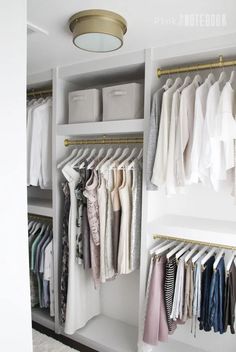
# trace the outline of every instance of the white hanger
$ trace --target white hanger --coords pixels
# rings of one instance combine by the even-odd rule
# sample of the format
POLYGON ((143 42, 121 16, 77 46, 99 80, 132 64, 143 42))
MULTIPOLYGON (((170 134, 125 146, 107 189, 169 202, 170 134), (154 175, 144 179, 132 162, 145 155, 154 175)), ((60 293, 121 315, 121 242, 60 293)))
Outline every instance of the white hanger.
POLYGON ((168 260, 180 249, 184 246, 184 242, 179 243, 174 249, 173 249, 169 252, 168 252, 166 256, 167 260, 168 260))
POLYGON ((228 275, 232 264, 232 263, 236 257, 236 251, 232 252, 232 254, 229 259, 226 266, 226 271, 228 275))
POLYGON ((194 253, 199 247, 199 246, 197 243, 190 251, 185 258, 185 263, 187 263, 194 253))
POLYGON ((100 160, 104 154, 105 152, 105 148, 102 147, 99 151, 97 157, 93 160, 91 162, 87 167, 87 169, 92 169, 95 164, 96 166, 97 161, 101 161, 100 160))
POLYGON ((78 151, 77 149, 73 149, 71 153, 67 158, 62 160, 57 166, 58 169, 62 168, 64 164, 65 164, 70 160, 76 155, 78 151))
MULTIPOLYGON (((96 155, 97 151, 97 149, 95 148, 93 148, 90 153, 88 157, 86 158, 86 162, 89 163, 92 158, 96 155)), ((79 167, 79 169, 82 169, 84 167, 85 163, 85 161, 82 161, 82 163, 79 167)))
POLYGON ((188 86, 191 82, 192 81, 190 77, 191 76, 186 76, 183 83, 181 87, 178 88, 179 92, 181 93, 184 88, 188 86))
POLYGON ((154 255, 159 255, 165 252, 170 248, 174 246, 176 243, 176 241, 172 241, 166 245, 165 246, 158 249, 154 252, 156 254, 154 255))
POLYGON ((205 81, 207 81, 211 84, 213 84, 215 81, 216 80, 214 74, 211 72, 210 72, 205 81))
POLYGON ((192 259, 192 263, 195 264, 196 261, 206 252, 209 247, 207 246, 206 246, 202 248, 201 249, 192 259))
POLYGON ((90 150, 89 148, 85 148, 83 151, 82 156, 81 154, 78 158, 78 156, 72 161, 70 163, 71 166, 74 167, 82 160, 86 157, 90 150))
POLYGON ((219 263, 222 257, 223 255, 224 257, 225 251, 224 249, 221 249, 217 255, 214 262, 213 266, 213 270, 216 270, 219 263))
POLYGON ((169 78, 168 78, 163 86, 164 89, 166 90, 172 86, 173 84, 173 79, 169 78))
POLYGON ((236 79, 236 75, 234 69, 231 73, 230 77, 229 82, 231 86, 231 87, 235 89, 236 79))
POLYGON ((128 165, 127 169, 129 170, 134 169, 134 163, 135 159, 140 160, 142 158, 143 154, 143 148, 141 148, 141 149, 137 157, 138 158, 136 158, 128 165))
POLYGON ((226 82, 227 81, 227 77, 225 71, 223 70, 220 75, 218 81, 218 82, 221 86, 221 83, 223 87, 226 82))
POLYGON ((126 167, 127 164, 129 164, 129 162, 133 157, 134 159, 136 152, 137 154, 137 148, 133 148, 133 149, 129 156, 119 165, 117 169, 120 170, 126 167))
POLYGON ((110 158, 113 152, 113 148, 109 148, 107 151, 106 155, 105 156, 98 164, 95 168, 95 170, 99 170, 100 168, 106 160, 110 158))
POLYGON ((177 253, 176 254, 176 260, 178 261, 179 258, 185 253, 186 253, 187 250, 191 247, 191 243, 189 243, 177 253))
POLYGON ((202 83, 203 82, 202 77, 198 74, 196 75, 195 76, 193 80, 193 83, 198 84, 198 85, 202 83))
POLYGON ((101 164, 101 170, 102 172, 116 159, 121 155, 122 155, 122 150, 121 148, 117 148, 113 156, 104 162, 102 166, 101 164))
POLYGON ((116 161, 115 159, 113 163, 112 161, 112 163, 109 167, 109 169, 113 169, 116 165, 117 164, 119 164, 130 152, 130 150, 127 146, 123 151, 122 153, 116 161))
POLYGON ((205 263, 209 260, 207 259, 210 259, 213 254, 214 256, 215 251, 215 248, 213 248, 202 258, 201 263, 202 268, 204 268, 205 263))
POLYGON ((171 89, 174 89, 172 90, 179 88, 182 84, 183 82, 181 78, 179 77, 177 77, 174 83, 171 87, 171 89))
POLYGON ((70 165, 73 163, 73 162, 83 154, 84 148, 81 148, 77 149, 77 154, 71 159, 66 163, 70 165))
POLYGON ((160 239, 157 243, 158 244, 149 251, 150 255, 152 255, 158 248, 162 247, 168 243, 169 243, 169 240, 166 240, 164 241, 160 239))

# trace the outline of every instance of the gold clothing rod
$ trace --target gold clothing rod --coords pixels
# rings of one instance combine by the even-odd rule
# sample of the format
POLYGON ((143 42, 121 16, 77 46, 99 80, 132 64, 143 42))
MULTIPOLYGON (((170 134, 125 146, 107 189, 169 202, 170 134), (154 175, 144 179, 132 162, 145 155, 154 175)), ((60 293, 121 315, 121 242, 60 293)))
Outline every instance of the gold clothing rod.
POLYGON ((28 219, 32 220, 36 220, 47 221, 52 222, 52 218, 50 217, 39 215, 28 213, 28 219))
POLYGON ((64 145, 65 147, 73 145, 87 145, 104 144, 102 145, 109 144, 141 144, 143 143, 143 139, 142 137, 132 138, 107 138, 103 137, 105 138, 94 139, 90 139, 74 140, 65 139, 64 141, 64 145))
POLYGON ((52 94, 52 88, 49 89, 37 90, 34 91, 33 88, 31 91, 27 91, 27 97, 32 96, 41 95, 52 94))
POLYGON ((228 67, 236 65, 236 60, 228 60, 224 61, 222 54, 220 57, 219 55, 219 60, 215 62, 203 63, 191 65, 177 67, 171 68, 163 68, 165 69, 158 68, 157 71, 157 76, 160 77, 164 75, 168 75, 178 73, 182 73, 187 72, 204 70, 208 69, 212 69, 228 67))
POLYGON ((214 243, 200 241, 187 239, 178 237, 162 235, 160 234, 154 234, 153 237, 154 240, 160 239, 167 240, 177 241, 190 243, 193 244, 197 244, 199 245, 212 247, 221 248, 229 250, 236 251, 236 247, 234 246, 227 245, 214 243))

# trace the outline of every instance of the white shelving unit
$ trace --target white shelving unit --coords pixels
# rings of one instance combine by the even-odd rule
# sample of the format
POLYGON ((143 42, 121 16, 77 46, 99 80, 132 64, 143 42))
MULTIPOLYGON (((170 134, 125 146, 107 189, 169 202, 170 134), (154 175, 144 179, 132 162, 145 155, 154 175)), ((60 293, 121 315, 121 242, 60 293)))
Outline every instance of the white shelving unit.
POLYGON ((143 133, 144 129, 144 119, 131 119, 129 120, 109 121, 91 122, 87 123, 69 124, 63 124, 57 126, 57 136, 81 136, 102 135, 107 135, 134 134, 138 134, 143 133))
POLYGON ((37 215, 52 217, 53 215, 52 201, 47 199, 30 198, 29 200, 28 198, 28 213, 29 213, 37 215))
MULTIPOLYGON (((63 160, 70 150, 64 147, 64 139, 70 137, 75 139, 107 135, 112 136, 138 135, 142 134, 144 139, 144 149, 143 179, 141 258, 140 270, 133 275, 125 275, 116 280, 102 285, 101 300, 102 314, 89 321, 85 327, 69 337, 100 352, 142 352, 143 310, 145 299, 145 291, 148 267, 149 249, 154 243, 153 234, 173 235, 171 236, 236 246, 236 236, 235 206, 228 191, 223 190, 217 193, 198 185, 186 188, 186 194, 167 198, 163 191, 153 192, 147 192, 145 179, 146 159, 148 142, 148 127, 152 94, 164 84, 165 78, 158 80, 156 74, 157 67, 177 65, 197 61, 215 59, 219 54, 219 48, 207 49, 203 44, 202 51, 192 43, 190 51, 189 44, 174 47, 151 49, 123 55, 112 56, 98 60, 91 61, 54 69, 52 81, 53 85, 53 129, 52 133, 53 155, 53 177, 52 204, 42 199, 41 204, 35 200, 30 202, 28 208, 29 212, 53 217, 54 244, 55 302, 55 324, 45 312, 33 310, 33 320, 63 335, 65 329, 60 325, 59 312, 59 274, 63 208, 63 196, 61 188, 61 183, 64 179, 61 171, 56 168, 57 161, 63 160), (137 120, 132 120, 75 124, 68 125, 68 93, 74 90, 100 87, 119 83, 133 82, 137 80, 144 82, 144 92, 145 102, 143 119, 137 120)), ((178 327, 177 331, 167 344, 160 344, 152 349, 153 352, 165 352, 169 351, 180 352, 213 352, 218 349, 234 352, 235 346, 231 334, 217 335, 199 333, 196 339, 190 334, 191 329, 187 325, 178 327)), ((29 84, 36 87, 38 82, 42 86, 44 80, 48 84, 49 75, 45 73, 40 79, 40 73, 28 80, 29 84)), ((232 45, 221 54, 231 54, 236 52, 232 45)))

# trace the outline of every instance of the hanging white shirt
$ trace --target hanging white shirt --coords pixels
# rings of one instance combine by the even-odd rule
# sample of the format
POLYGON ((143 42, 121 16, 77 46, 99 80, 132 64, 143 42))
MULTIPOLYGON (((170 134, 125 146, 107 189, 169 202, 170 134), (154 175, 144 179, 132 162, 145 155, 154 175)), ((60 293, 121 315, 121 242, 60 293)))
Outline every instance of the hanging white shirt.
POLYGON ((30 159, 30 184, 34 186, 40 185, 41 188, 50 188, 51 186, 52 173, 51 168, 52 161, 51 154, 51 134, 52 112, 52 104, 50 99, 48 101, 36 106, 32 112, 31 121, 32 119, 32 137, 30 159))
POLYGON ((210 182, 215 190, 218 191, 220 181, 226 179, 226 175, 225 160, 223 150, 223 144, 220 140, 218 134, 217 111, 221 93, 219 80, 210 87, 208 94, 206 109, 206 114, 203 129, 203 134, 201 151, 201 155, 199 167, 199 175, 202 182, 206 184, 210 182))
POLYGON ((199 82, 195 79, 190 85, 183 89, 180 100, 179 118, 179 122, 177 127, 176 138, 176 157, 177 179, 177 183, 179 186, 183 186, 189 182, 190 176, 190 167, 191 153, 193 138, 193 126, 194 116, 195 96, 196 90, 199 86, 199 82))
POLYGON ((174 92, 172 102, 171 116, 170 127, 169 138, 168 155, 167 164, 166 185, 166 189, 167 195, 171 195, 176 194, 176 161, 175 155, 176 133, 176 127, 178 123, 179 116, 180 98, 181 95, 179 89, 178 89, 174 92))
POLYGON ((153 171, 151 182, 156 186, 160 186, 165 183, 166 179, 167 160, 168 154, 169 135, 169 131, 171 116, 172 101, 173 95, 177 87, 175 84, 170 88, 164 92, 162 100, 162 105, 160 121, 159 132, 157 144, 157 148, 155 156, 153 171))
POLYGON ((204 120, 205 120, 207 100, 208 93, 211 86, 211 82, 207 79, 201 86, 196 89, 195 102, 194 116, 193 137, 193 141, 191 153, 191 158, 190 163, 191 161, 190 170, 191 170, 190 183, 198 183, 199 179, 199 166, 201 154, 201 150, 203 134, 204 120))
POLYGON ((236 137, 236 124, 235 120, 236 104, 236 93, 233 89, 230 82, 227 82, 224 87, 221 94, 217 111, 217 127, 218 131, 217 132, 220 139, 223 143, 224 156, 225 160, 225 165, 226 171, 234 167, 234 140, 236 137))

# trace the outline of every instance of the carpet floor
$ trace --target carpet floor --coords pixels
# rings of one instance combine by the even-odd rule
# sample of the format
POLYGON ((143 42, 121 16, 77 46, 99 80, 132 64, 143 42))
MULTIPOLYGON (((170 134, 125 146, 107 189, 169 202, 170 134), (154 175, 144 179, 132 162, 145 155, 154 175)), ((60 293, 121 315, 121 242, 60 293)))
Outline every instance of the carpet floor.
POLYGON ((33 330, 33 351, 36 352, 78 352, 78 351, 69 347, 54 339, 35 330, 33 330))

